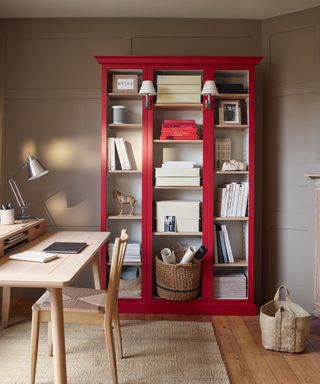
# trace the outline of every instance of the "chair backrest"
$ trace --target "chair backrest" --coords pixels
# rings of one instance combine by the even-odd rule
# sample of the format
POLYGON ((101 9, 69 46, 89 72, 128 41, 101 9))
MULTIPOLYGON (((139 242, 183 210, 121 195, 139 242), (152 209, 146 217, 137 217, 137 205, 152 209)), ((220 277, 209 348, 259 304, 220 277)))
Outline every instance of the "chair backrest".
POLYGON ((108 284, 106 304, 105 313, 107 317, 112 315, 114 306, 117 304, 119 286, 122 267, 127 246, 128 240, 128 235, 125 229, 122 229, 120 237, 115 239, 110 271, 108 284))

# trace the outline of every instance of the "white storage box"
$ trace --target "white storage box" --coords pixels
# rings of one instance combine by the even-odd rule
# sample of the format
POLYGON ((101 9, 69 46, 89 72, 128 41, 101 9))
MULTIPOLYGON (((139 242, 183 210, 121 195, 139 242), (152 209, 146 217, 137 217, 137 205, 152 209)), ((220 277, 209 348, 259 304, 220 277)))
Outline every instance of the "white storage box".
MULTIPOLYGON (((176 232, 199 232, 199 219, 185 219, 177 218, 176 216, 176 232)), ((157 218, 156 221, 156 231, 159 232, 165 232, 164 229, 164 218, 157 218)))
POLYGON ((178 219, 185 219, 198 220, 200 216, 200 201, 192 201, 170 200, 165 200, 161 201, 156 201, 156 218, 162 219, 166 216, 174 216, 178 219))
POLYGON ((156 177, 156 181, 155 185, 158 186, 200 186, 200 177, 156 177))
POLYGON ((155 168, 155 177, 200 177, 200 168, 155 168))

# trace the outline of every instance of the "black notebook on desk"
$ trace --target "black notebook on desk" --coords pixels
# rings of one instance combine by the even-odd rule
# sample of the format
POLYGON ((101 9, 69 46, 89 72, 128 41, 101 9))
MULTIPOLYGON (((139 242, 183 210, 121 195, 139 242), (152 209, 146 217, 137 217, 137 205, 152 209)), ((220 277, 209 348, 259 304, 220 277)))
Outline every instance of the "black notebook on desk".
POLYGON ((87 245, 87 243, 83 242, 54 242, 49 246, 44 249, 43 248, 43 252, 63 254, 73 254, 80 253, 87 245))

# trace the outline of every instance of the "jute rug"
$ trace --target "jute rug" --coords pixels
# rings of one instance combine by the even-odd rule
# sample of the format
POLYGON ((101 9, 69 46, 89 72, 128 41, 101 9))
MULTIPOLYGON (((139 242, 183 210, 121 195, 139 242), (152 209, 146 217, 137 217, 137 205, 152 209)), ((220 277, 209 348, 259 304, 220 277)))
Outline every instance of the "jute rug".
MULTIPOLYGON (((227 374, 212 327, 211 323, 200 322, 156 321, 129 320, 131 321, 121 321, 123 344, 125 358, 117 361, 119 384, 224 384, 229 383, 227 374)), ((102 329, 97 326, 67 324, 65 328, 66 342, 68 384, 94 384, 111 383, 111 378, 102 329)), ((5 330, 0 330, 0 384, 27 384, 29 380, 30 344, 30 321, 20 324, 14 325, 5 330)), ((52 358, 47 356, 47 326, 42 323, 41 328, 36 383, 41 384, 53 383, 53 369, 52 358)))

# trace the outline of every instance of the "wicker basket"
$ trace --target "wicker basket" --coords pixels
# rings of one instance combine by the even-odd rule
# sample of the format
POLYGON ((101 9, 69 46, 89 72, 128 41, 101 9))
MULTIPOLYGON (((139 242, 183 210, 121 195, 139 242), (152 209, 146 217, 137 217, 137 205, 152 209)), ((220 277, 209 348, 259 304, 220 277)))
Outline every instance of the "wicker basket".
MULTIPOLYGON (((167 264, 162 261, 159 255, 156 258, 156 282, 158 295, 163 298, 170 300, 191 300, 196 298, 199 292, 200 287, 201 267, 201 263, 197 262, 185 264, 167 264)), ((183 255, 183 253, 176 253, 177 262, 179 262, 183 255)))
POLYGON ((311 317, 309 313, 305 311, 302 307, 292 302, 289 296, 289 292, 286 286, 280 286, 275 295, 274 300, 270 301, 261 307, 260 312, 260 324, 262 335, 262 343, 265 349, 294 353, 302 352, 305 348, 305 341, 309 334, 310 330, 311 317), (283 301, 279 300, 279 293, 282 287, 285 291, 285 300, 283 301))

